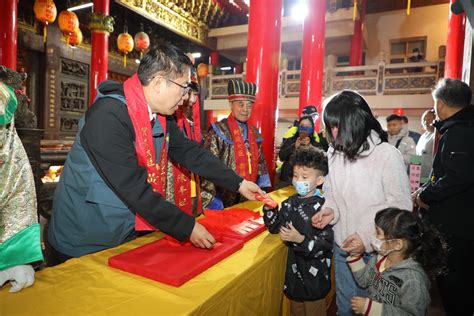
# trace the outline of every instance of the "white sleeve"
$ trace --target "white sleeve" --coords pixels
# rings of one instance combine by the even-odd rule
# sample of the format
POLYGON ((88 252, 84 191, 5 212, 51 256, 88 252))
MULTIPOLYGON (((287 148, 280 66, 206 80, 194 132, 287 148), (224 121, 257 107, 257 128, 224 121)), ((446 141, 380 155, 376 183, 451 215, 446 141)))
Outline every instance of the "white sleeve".
POLYGON ((333 225, 338 222, 340 214, 339 211, 338 207, 334 199, 332 189, 331 179, 332 177, 330 175, 325 178, 325 181, 323 185, 323 189, 324 193, 325 201, 323 208, 331 208, 334 212, 334 217, 333 221, 329 224, 333 225))
POLYGON ((382 179, 382 183, 385 197, 383 203, 373 207, 375 208, 365 214, 366 218, 360 222, 365 224, 361 226, 356 230, 362 241, 367 252, 372 252, 373 249, 371 245, 372 239, 375 238, 374 221, 376 212, 389 207, 394 207, 410 211, 412 211, 412 203, 409 185, 409 181, 401 153, 394 148, 392 155, 389 155, 383 166, 382 179))

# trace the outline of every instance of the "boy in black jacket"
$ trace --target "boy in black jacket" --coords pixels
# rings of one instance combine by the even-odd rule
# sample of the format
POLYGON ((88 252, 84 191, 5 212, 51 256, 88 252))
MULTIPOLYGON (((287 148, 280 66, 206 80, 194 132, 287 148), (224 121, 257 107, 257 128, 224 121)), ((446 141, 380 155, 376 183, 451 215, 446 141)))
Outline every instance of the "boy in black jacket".
POLYGON ((324 177, 328 172, 328 161, 324 152, 311 146, 298 148, 290 161, 293 167, 293 185, 298 193, 285 200, 281 205, 280 210, 264 206, 264 221, 269 231, 274 234, 279 233, 281 238, 288 246, 288 256, 284 290, 285 295, 290 299, 291 315, 326 315, 325 297, 329 291, 331 286, 330 269, 334 237, 332 228, 329 224, 322 230, 314 228, 311 223, 312 216, 321 209, 324 200, 318 187, 324 183, 324 177))

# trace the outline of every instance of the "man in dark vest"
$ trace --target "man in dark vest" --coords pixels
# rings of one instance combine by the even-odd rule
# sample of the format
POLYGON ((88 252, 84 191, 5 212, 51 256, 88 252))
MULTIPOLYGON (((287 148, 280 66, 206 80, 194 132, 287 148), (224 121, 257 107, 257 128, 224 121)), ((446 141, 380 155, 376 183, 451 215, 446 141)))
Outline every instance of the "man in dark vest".
POLYGON ((147 53, 141 61, 137 73, 122 84, 110 81, 102 82, 98 88, 98 96, 81 120, 76 140, 67 158, 54 198, 53 211, 48 237, 53 250, 53 263, 60 263, 71 257, 77 257, 119 245, 135 237, 137 230, 159 229, 181 241, 189 239, 196 247, 211 248, 216 240, 193 217, 165 200, 167 162, 169 158, 176 161, 188 169, 232 191, 237 191, 252 200, 261 191, 257 185, 245 180, 223 164, 209 152, 184 136, 171 116, 189 95, 191 61, 183 52, 171 45, 159 45, 147 53))

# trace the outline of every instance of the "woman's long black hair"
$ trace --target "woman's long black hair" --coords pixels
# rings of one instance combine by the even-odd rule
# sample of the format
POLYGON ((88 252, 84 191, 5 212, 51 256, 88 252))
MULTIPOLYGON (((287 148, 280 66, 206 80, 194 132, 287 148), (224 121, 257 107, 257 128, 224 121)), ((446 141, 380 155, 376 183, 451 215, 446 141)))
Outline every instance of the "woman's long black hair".
POLYGON ((344 90, 330 97, 325 107, 323 117, 326 130, 326 136, 329 142, 335 150, 343 152, 350 161, 354 161, 360 152, 370 149, 367 139, 373 129, 378 134, 382 142, 387 142, 387 135, 373 114, 369 106, 363 97, 359 94, 350 90, 344 90), (330 130, 334 127, 338 127, 338 134, 336 139, 334 139, 330 130))
POLYGON ((447 247, 439 232, 431 226, 421 221, 419 217, 412 212, 395 208, 387 208, 378 212, 375 217, 375 223, 384 233, 385 239, 402 239, 407 241, 406 257, 411 257, 416 261, 421 264, 427 274, 431 276, 435 276, 441 274, 445 269, 445 265, 447 254, 447 247))

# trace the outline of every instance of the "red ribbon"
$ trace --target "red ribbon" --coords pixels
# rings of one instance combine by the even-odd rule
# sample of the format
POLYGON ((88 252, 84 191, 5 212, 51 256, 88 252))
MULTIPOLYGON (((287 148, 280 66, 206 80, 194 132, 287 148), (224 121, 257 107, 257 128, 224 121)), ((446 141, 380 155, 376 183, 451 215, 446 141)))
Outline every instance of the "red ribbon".
POLYGON ((247 137, 250 147, 248 152, 241 132, 237 122, 234 117, 230 114, 227 121, 230 129, 231 135, 234 145, 234 153, 236 165, 236 170, 238 174, 244 178, 249 181, 256 182, 257 178, 258 170, 258 163, 259 157, 258 146, 256 141, 256 137, 252 127, 249 124, 247 130, 247 137), (249 160, 248 153, 250 153, 250 162, 249 160))
MULTIPOLYGON (((153 188, 153 191, 165 196, 166 187, 167 161, 167 148, 166 117, 161 115, 156 115, 163 129, 164 137, 159 164, 156 163, 156 156, 150 121, 148 106, 142 87, 137 75, 137 73, 124 82, 124 89, 128 112, 133 125, 136 137, 135 147, 138 159, 138 164, 146 168, 148 174, 147 181, 153 188)), ((157 230, 137 213, 135 227, 136 230, 157 230)))

